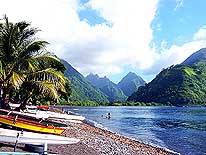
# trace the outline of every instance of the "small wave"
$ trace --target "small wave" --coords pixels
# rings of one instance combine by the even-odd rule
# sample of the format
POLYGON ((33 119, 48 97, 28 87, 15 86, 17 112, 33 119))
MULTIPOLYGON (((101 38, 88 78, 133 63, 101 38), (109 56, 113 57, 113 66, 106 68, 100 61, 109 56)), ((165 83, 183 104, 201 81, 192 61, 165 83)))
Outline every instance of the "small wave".
POLYGON ((123 134, 116 133, 111 130, 110 130, 102 125, 92 120, 86 119, 85 118, 84 122, 94 127, 96 127, 110 132, 116 134, 127 138, 138 142, 144 143, 144 144, 152 146, 156 148, 159 148, 168 152, 178 155, 180 155, 180 153, 174 151, 162 146, 147 142, 143 141, 143 140, 127 136, 123 134))
POLYGON ((86 119, 85 118, 84 122, 94 127, 96 127, 104 130, 108 130, 109 131, 107 128, 100 124, 92 120, 86 119))
POLYGON ((73 109, 71 110, 77 111, 80 109, 73 109))

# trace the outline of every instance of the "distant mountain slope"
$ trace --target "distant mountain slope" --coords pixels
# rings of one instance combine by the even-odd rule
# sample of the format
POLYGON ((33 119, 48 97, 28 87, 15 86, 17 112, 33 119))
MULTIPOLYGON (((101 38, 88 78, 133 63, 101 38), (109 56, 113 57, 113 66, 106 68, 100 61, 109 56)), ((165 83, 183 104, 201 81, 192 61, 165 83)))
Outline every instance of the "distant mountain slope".
POLYGON ((101 91, 97 89, 88 82, 86 78, 82 75, 67 62, 64 60, 62 60, 62 61, 67 69, 65 72, 65 76, 71 81, 72 94, 70 99, 73 100, 90 100, 98 102, 109 102, 107 98, 101 91))
POLYGON ((110 102, 119 101, 125 101, 127 97, 124 94, 121 89, 118 88, 116 84, 115 84, 107 78, 106 77, 100 78, 98 75, 90 74, 86 77, 88 81, 90 81, 91 84, 96 87, 100 89, 107 97, 110 102))
POLYGON ((206 63, 206 48, 203 48, 198 51, 194 53, 185 60, 182 64, 183 65, 194 65, 195 63, 202 62, 206 63))
POLYGON ((127 96, 129 96, 136 91, 137 91, 139 86, 144 86, 146 83, 141 77, 136 75, 135 73, 129 72, 117 85, 124 93, 127 96))
POLYGON ((168 68, 163 70, 158 74, 154 80, 144 86, 140 87, 137 92, 133 93, 128 99, 128 101, 152 102, 156 102, 173 105, 178 106, 190 105, 199 104, 205 104, 206 96, 206 57, 200 57, 200 55, 206 55, 206 49, 202 49, 193 54, 180 65, 172 66, 168 68))

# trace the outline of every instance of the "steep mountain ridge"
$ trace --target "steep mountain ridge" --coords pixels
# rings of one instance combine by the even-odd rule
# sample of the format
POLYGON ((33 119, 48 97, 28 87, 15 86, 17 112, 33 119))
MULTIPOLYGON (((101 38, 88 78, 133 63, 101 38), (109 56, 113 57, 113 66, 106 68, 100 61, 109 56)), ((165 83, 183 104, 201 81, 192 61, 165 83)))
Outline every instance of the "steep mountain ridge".
POLYGON ((90 84, 90 82, 88 82, 86 78, 82 75, 67 62, 68 61, 63 60, 62 61, 67 69, 65 72, 65 76, 71 81, 71 85, 72 93, 70 99, 71 100, 81 100, 79 101, 89 100, 93 101, 100 102, 104 103, 109 102, 107 98, 101 91, 90 84))
POLYGON ((137 91, 139 86, 144 86, 146 83, 141 77, 136 75, 135 73, 131 72, 130 72, 124 77, 123 77, 121 81, 117 84, 119 88, 123 91, 126 96, 130 96, 133 93, 137 91))
POLYGON ((132 94, 128 99, 128 101, 149 102, 155 102, 162 103, 168 105, 182 106, 189 105, 201 104, 205 104, 206 94, 206 52, 205 48, 196 52, 186 59, 182 64, 174 66, 169 67, 163 70, 149 83, 144 86, 139 87, 138 91, 132 94))
POLYGON ((121 89, 118 88, 116 84, 111 81, 106 77, 104 77, 102 78, 97 75, 91 74, 90 74, 86 77, 89 82, 94 86, 100 89, 107 97, 110 102, 121 101, 125 101, 127 98, 124 94, 121 89))

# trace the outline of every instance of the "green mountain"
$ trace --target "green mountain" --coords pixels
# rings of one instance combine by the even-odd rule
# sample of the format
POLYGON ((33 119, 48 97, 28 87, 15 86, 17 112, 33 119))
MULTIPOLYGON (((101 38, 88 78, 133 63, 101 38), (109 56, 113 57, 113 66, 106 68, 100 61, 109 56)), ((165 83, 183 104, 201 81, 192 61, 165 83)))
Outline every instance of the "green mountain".
POLYGON ((62 61, 67 69, 65 72, 65 76, 71 81, 71 85, 72 93, 70 99, 70 100, 75 101, 83 101, 88 100, 95 101, 100 103, 104 103, 109 102, 106 96, 98 89, 91 85, 83 75, 82 75, 67 62, 64 60, 62 60, 62 61))
POLYGON ((205 104, 206 96, 206 49, 202 49, 194 53, 181 64, 164 69, 149 83, 144 86, 139 87, 138 91, 132 94, 128 99, 128 101, 150 102, 154 102, 163 103, 169 105, 181 106, 190 105, 201 104, 205 104))
POLYGON ((123 91, 126 96, 130 96, 133 93, 137 91, 139 86, 144 86, 146 83, 141 77, 136 75, 135 73, 130 72, 123 78, 122 79, 118 84, 118 87, 123 91))
POLYGON ((88 81, 90 81, 91 84, 96 87, 100 89, 107 97, 110 102, 121 101, 125 101, 127 98, 124 94, 121 89, 117 88, 119 87, 111 81, 106 77, 100 78, 98 75, 90 74, 86 77, 88 81))

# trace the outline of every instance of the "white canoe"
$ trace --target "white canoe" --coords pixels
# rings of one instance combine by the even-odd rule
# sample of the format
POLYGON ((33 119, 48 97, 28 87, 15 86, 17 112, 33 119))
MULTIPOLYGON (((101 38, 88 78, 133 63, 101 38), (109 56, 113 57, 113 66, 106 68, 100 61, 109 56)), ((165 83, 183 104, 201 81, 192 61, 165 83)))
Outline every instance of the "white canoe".
POLYGON ((18 143, 31 144, 66 144, 71 144, 78 143, 79 141, 79 139, 73 138, 71 138, 60 136, 49 134, 44 134, 29 132, 23 131, 23 134, 21 131, 6 129, 0 128, 0 141, 3 142, 8 142, 15 143, 16 141, 18 139, 18 143), (16 136, 19 135, 19 138, 16 136))
POLYGON ((28 116, 33 117, 40 119, 45 119, 49 117, 45 115, 37 115, 33 113, 20 112, 14 111, 9 111, 4 109, 0 109, 0 111, 3 111, 9 113, 6 115, 9 115, 13 113, 13 114, 20 115, 28 116))
MULTIPOLYGON (((27 106, 27 109, 24 114, 28 113, 27 115, 34 117, 41 118, 55 118, 59 119, 72 120, 77 120, 82 121, 86 118, 85 117, 77 115, 73 115, 64 113, 60 113, 49 111, 45 111, 37 110, 37 106, 28 106, 27 104, 26 108, 27 106)), ((16 104, 10 104, 10 106, 14 107, 18 107, 20 105, 16 104)))
POLYGON ((39 153, 26 153, 18 152, 20 153, 16 152, 0 152, 0 155, 39 155, 39 153))
MULTIPOLYGON (((20 106, 20 104, 16 104, 10 103, 9 104, 12 109, 14 109, 20 106)), ((26 108, 31 109, 37 109, 37 106, 30 105, 26 105, 26 108)))
POLYGON ((47 118, 61 119, 68 120, 77 120, 81 121, 85 120, 85 117, 77 115, 73 115, 64 113, 59 113, 48 111, 44 111, 36 110, 38 111, 32 110, 28 110, 28 112, 32 114, 36 114, 37 116, 41 116, 47 118))

